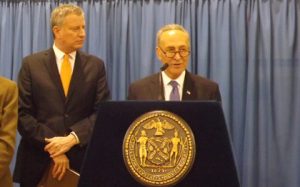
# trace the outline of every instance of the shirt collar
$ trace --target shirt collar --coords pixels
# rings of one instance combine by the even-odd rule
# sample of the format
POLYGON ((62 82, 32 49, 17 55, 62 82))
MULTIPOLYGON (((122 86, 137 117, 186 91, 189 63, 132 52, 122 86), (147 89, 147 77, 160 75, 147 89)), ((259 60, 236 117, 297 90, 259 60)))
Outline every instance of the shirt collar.
POLYGON ((162 71, 162 75, 163 83, 164 85, 168 85, 171 80, 173 80, 177 82, 180 88, 181 87, 183 86, 183 85, 186 72, 187 71, 183 71, 177 79, 172 79, 169 77, 168 76, 165 72, 166 71, 162 71))
MULTIPOLYGON (((54 42, 53 47, 53 48, 56 58, 59 59, 63 59, 63 58, 65 54, 65 53, 58 48, 55 44, 54 42)), ((71 59, 74 60, 76 56, 76 51, 74 51, 68 54, 71 59)))

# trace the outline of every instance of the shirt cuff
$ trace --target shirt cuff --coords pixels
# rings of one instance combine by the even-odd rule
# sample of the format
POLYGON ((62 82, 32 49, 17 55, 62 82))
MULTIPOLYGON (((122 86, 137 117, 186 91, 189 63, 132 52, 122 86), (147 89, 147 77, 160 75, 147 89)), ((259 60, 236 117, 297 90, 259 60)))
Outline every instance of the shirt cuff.
POLYGON ((74 131, 73 130, 70 134, 74 136, 76 141, 76 144, 79 144, 80 142, 78 137, 74 131))

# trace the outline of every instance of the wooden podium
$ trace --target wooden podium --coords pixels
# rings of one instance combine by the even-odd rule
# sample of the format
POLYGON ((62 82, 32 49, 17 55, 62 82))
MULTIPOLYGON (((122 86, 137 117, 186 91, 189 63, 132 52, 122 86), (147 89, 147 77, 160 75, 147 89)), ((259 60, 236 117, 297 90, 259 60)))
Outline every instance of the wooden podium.
POLYGON ((201 102, 197 101, 173 102, 158 102, 131 101, 115 102, 104 102, 99 105, 98 118, 95 125, 93 135, 87 150, 84 161, 79 182, 80 187, 114 186, 123 187, 129 187, 142 186, 130 174, 127 170, 123 158, 122 151, 123 139, 128 128, 132 122, 142 114, 155 110, 165 110, 176 114, 184 119, 189 125, 195 136, 196 148, 196 154, 194 163, 189 173, 175 186, 190 187, 196 186, 211 187, 238 187, 239 183, 236 170, 231 147, 223 113, 220 103, 216 102, 201 102))

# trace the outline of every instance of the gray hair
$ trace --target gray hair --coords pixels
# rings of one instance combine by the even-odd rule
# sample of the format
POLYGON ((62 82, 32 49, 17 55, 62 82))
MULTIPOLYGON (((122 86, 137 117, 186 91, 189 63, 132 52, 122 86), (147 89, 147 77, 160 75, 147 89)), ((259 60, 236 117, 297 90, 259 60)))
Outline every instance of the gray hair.
POLYGON ((178 24, 168 24, 164 26, 157 32, 156 41, 157 43, 157 47, 158 46, 160 42, 160 38, 163 33, 167 31, 174 30, 178 30, 183 32, 187 34, 188 38, 188 45, 190 46, 189 34, 184 27, 178 24))
POLYGON ((65 18, 67 16, 71 14, 74 14, 79 16, 83 15, 84 17, 84 14, 83 10, 79 7, 75 5, 71 4, 61 4, 61 5, 57 7, 52 11, 51 16, 50 25, 51 23, 51 28, 52 30, 54 26, 60 26, 62 25, 65 18))

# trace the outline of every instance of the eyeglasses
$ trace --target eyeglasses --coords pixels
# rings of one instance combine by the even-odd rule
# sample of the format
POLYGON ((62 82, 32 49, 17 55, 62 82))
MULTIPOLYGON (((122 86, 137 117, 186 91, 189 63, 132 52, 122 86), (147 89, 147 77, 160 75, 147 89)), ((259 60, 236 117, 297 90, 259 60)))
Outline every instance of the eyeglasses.
POLYGON ((182 57, 185 57, 189 55, 190 53, 190 51, 186 49, 180 49, 177 51, 170 50, 166 51, 165 51, 160 47, 159 47, 161 51, 165 54, 165 56, 169 58, 173 58, 176 54, 176 53, 180 53, 178 54, 182 57))

